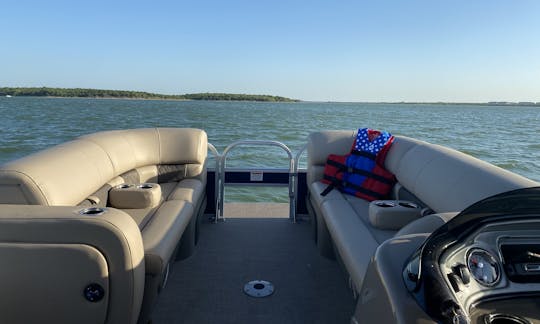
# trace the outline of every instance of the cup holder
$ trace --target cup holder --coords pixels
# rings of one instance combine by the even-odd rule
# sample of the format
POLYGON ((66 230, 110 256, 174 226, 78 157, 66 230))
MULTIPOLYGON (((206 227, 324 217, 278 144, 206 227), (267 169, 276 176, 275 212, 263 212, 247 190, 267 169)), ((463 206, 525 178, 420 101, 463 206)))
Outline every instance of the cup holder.
POLYGON ((394 207, 396 206, 395 203, 388 201, 377 201, 379 202, 375 202, 375 203, 377 206, 386 208, 390 207, 394 207))
POLYGON ((160 185, 156 183, 141 183, 137 184, 123 184, 111 189, 109 193, 108 201, 110 207, 122 209, 133 209, 152 208, 159 205, 162 197, 162 194, 160 185))
POLYGON ((379 229, 390 230, 398 230, 407 224, 417 219, 421 216, 421 208, 414 202, 402 200, 382 200, 378 201, 373 201, 370 203, 368 212, 371 225, 379 229))
POLYGON ((484 323, 487 324, 530 324, 530 322, 518 316, 506 314, 489 314, 484 317, 484 323))
POLYGON ((89 207, 91 208, 86 208, 80 211, 79 212, 80 215, 96 216, 104 214, 106 211, 106 209, 105 208, 95 207, 89 207))
POLYGON ((399 202, 399 205, 403 207, 410 208, 418 208, 420 207, 416 204, 411 202, 399 202))

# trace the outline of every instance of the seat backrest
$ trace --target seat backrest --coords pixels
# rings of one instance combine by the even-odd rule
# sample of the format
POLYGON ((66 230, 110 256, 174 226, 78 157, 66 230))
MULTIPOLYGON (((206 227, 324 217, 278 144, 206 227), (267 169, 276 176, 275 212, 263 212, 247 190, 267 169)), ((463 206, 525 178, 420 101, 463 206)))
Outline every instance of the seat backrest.
MULTIPOLYGON (((387 155, 384 166, 395 175, 400 185, 436 212, 440 213, 460 211, 475 202, 496 194, 515 189, 536 186, 540 184, 528 179, 465 154, 449 148, 402 136, 395 136, 395 140, 387 155)), ((322 131, 309 134, 307 148, 308 160, 307 179, 309 184, 322 179, 327 156, 331 154, 345 154, 349 152, 356 135, 356 131, 322 131)))
MULTIPOLYGON (((63 206, 72 206, 77 204, 100 188, 111 179, 133 169, 158 165, 184 165, 184 177, 202 177, 207 151, 207 135, 203 130, 184 128, 152 128, 142 129, 107 131, 83 136, 75 140, 58 145, 0 166, 0 204, 22 204, 63 206)), ((155 168, 156 177, 159 170, 155 168)))
POLYGON ((333 154, 343 155, 349 153, 356 135, 356 131, 349 131, 335 130, 333 131, 324 131, 311 133, 308 137, 307 142, 307 183, 310 184, 323 178, 324 168, 328 155, 333 154))
POLYGON ((387 156, 385 163, 386 168, 396 175, 398 182, 432 209, 438 213, 453 212, 459 211, 480 200, 504 192, 521 188, 537 186, 538 183, 458 151, 445 147, 401 136, 397 136, 387 156))

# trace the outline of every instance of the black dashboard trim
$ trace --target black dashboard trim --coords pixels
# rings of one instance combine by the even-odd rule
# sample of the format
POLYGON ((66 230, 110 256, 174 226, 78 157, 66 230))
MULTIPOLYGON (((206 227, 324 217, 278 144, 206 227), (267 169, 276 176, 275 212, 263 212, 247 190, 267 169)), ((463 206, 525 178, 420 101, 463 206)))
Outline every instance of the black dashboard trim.
MULTIPOLYGON (((433 232, 414 255, 421 257, 418 263, 418 277, 412 280, 411 276, 407 276, 407 264, 403 270, 405 285, 412 288, 411 292, 418 303, 432 318, 441 323, 468 323, 468 310, 463 310, 449 287, 439 266, 439 261, 444 251, 458 243, 462 242, 480 228, 489 224, 512 221, 525 221, 540 218, 540 187, 534 187, 511 191, 493 196, 476 203, 467 208, 443 226, 433 232)), ((409 259, 408 264, 413 260, 409 259)))

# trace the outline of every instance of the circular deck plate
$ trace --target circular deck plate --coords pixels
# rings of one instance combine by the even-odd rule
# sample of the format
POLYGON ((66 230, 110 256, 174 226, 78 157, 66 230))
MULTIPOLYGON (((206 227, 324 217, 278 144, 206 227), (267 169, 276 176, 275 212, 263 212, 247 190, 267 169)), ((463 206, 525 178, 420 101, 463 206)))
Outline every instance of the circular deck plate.
POLYGON ((267 281, 261 280, 253 280, 244 285, 244 291, 247 295, 258 298, 266 297, 271 295, 274 291, 274 285, 271 283, 267 281))

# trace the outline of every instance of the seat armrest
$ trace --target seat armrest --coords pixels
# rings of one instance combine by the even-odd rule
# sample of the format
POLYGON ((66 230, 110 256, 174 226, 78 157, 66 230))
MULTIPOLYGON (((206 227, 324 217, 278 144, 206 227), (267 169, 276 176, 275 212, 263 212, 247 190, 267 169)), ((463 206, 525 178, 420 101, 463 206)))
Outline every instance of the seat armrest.
POLYGON ((125 209, 131 209, 152 208, 157 206, 161 201, 162 192, 159 184, 155 183, 143 183, 141 184, 123 184, 112 188, 109 193, 109 197, 110 205, 116 208, 125 209))
POLYGON ((122 211, 106 207, 103 213, 83 215, 80 207, 58 207, 23 205, 0 205, 0 256, 2 263, 0 270, 0 285, 6 298, 0 299, 0 310, 3 320, 10 323, 26 323, 46 320, 55 323, 137 323, 144 287, 144 250, 140 231, 131 217, 122 211), (101 293, 95 286, 101 287, 101 293), (92 290, 96 298, 92 299, 92 290))

